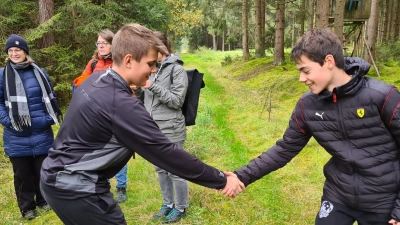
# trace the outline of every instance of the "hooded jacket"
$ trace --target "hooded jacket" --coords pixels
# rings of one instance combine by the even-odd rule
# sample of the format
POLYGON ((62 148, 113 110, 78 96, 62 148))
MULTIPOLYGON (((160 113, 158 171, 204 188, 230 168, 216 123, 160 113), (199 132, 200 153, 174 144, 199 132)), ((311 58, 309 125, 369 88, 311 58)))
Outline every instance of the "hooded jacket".
POLYGON ((392 85, 386 84, 378 80, 365 77, 370 65, 360 58, 345 58, 345 69, 346 73, 353 76, 349 82, 341 86, 334 88, 332 92, 324 91, 317 95, 313 95, 310 91, 303 95, 297 103, 282 139, 277 141, 276 145, 253 160, 247 165, 234 172, 246 186, 269 173, 284 166, 304 148, 311 136, 332 156, 323 169, 326 178, 323 190, 323 197, 331 201, 343 204, 355 209, 368 212, 383 213, 392 213, 393 218, 400 222, 400 203, 399 198, 400 176, 399 154, 400 148, 400 92, 392 85))
POLYGON ((47 157, 42 164, 41 177, 46 193, 57 198, 73 199, 81 197, 86 197, 98 193, 107 193, 110 189, 110 183, 106 180, 114 177, 131 158, 135 152, 151 163, 178 176, 206 187, 221 189, 226 185, 227 180, 224 174, 218 170, 205 164, 185 151, 177 145, 170 142, 159 129, 144 107, 141 101, 132 97, 132 91, 126 82, 112 68, 106 71, 96 73, 92 75, 76 90, 61 127, 47 157))
POLYGON ((169 55, 171 56, 159 65, 157 73, 151 75, 149 79, 152 83, 148 89, 142 88, 138 89, 135 93, 136 97, 143 101, 146 109, 159 127, 160 129, 170 141, 175 143, 186 140, 186 131, 185 120, 181 108, 184 102, 188 86, 188 80, 186 72, 183 67, 183 60, 177 55, 169 55), (170 76, 172 72, 173 81, 171 85, 171 80, 170 76))

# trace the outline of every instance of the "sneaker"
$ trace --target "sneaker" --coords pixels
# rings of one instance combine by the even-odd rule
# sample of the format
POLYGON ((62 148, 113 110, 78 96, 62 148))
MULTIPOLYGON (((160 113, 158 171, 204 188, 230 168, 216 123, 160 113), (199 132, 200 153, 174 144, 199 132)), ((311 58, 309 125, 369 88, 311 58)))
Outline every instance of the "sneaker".
POLYGON ((46 204, 42 206, 39 206, 39 208, 46 212, 51 210, 51 207, 47 204, 46 204))
POLYGON ((126 192, 126 188, 117 188, 117 201, 118 203, 122 203, 122 202, 126 201, 127 197, 126 192))
POLYGON ((186 214, 185 210, 182 212, 181 212, 178 210, 174 208, 174 209, 171 210, 171 211, 162 222, 164 224, 173 223, 177 222, 186 216, 186 214))
POLYGON ((155 214, 152 218, 153 220, 157 220, 169 214, 170 212, 173 208, 166 206, 168 205, 163 205, 158 213, 155 214))
POLYGON ((23 212, 23 217, 26 219, 30 220, 35 219, 37 215, 36 214, 36 210, 30 210, 26 211, 24 214, 23 212))

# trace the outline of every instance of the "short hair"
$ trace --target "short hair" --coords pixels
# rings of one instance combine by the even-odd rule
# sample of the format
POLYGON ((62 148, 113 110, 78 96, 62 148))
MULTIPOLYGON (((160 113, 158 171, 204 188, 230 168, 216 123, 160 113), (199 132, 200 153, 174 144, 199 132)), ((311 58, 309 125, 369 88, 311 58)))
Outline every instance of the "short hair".
POLYGON ((307 32, 297 41, 292 50, 290 58, 296 62, 300 61, 301 56, 305 56, 312 61, 316 62, 323 66, 325 59, 328 54, 332 55, 335 61, 336 65, 339 69, 344 69, 344 57, 342 47, 340 42, 338 38, 335 33, 328 29, 320 29, 316 28, 307 32))
MULTIPOLYGON (((111 45, 112 45, 112 40, 113 42, 114 33, 110 30, 108 29, 104 29, 102 30, 98 33, 97 37, 101 37, 105 40, 111 45)), ((92 56, 92 59, 96 61, 97 60, 99 59, 98 54, 98 52, 97 47, 92 56)))
POLYGON ((172 53, 171 42, 164 33, 163 33, 159 31, 154 31, 154 33, 157 37, 158 38, 159 38, 166 47, 169 53, 172 53))
POLYGON ((147 54, 151 48, 162 54, 167 55, 168 51, 162 42, 156 36, 152 31, 145 27, 138 24, 129 24, 124 26, 118 31, 114 37, 113 41, 112 54, 113 64, 117 65, 121 65, 123 59, 127 54, 131 54, 134 60, 138 62, 147 54))

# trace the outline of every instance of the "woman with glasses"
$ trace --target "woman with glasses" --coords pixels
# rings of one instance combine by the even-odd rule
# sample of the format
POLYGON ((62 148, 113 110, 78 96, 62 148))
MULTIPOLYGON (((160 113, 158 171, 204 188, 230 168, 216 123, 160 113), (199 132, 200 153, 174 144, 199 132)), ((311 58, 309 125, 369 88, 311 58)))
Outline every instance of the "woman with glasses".
POLYGON ((105 70, 110 67, 111 67, 113 62, 111 53, 112 45, 112 40, 114 36, 113 32, 107 29, 103 29, 98 35, 98 38, 95 44, 97 48, 94 52, 92 58, 88 63, 85 69, 81 75, 74 80, 74 84, 75 88, 79 87, 84 80, 93 73, 98 71, 105 70))
POLYGON ((54 141, 54 137, 51 125, 61 123, 62 115, 57 102, 53 88, 47 73, 35 63, 29 55, 29 47, 26 41, 18 35, 13 34, 6 40, 5 51, 8 55, 5 68, 0 68, 0 122, 4 128, 3 132, 4 150, 12 165, 14 178, 14 187, 18 206, 23 217, 30 220, 37 216, 36 207, 44 211, 50 210, 50 208, 45 200, 42 196, 39 185, 40 179, 40 171, 43 160, 48 156, 48 151, 52 146, 54 141))
MULTIPOLYGON (((95 44, 97 48, 94 53, 91 60, 88 63, 86 67, 81 76, 80 76, 74 80, 73 91, 80 86, 82 82, 92 74, 99 71, 105 70, 110 67, 111 67, 113 62, 112 57, 111 51, 112 47, 112 41, 114 36, 113 32, 107 29, 103 29, 98 35, 98 38, 95 44)), ((119 172, 115 177, 117 182, 116 186, 117 192, 117 196, 116 200, 120 203, 126 201, 127 197, 126 193, 127 183, 128 178, 127 177, 127 164, 119 172)))

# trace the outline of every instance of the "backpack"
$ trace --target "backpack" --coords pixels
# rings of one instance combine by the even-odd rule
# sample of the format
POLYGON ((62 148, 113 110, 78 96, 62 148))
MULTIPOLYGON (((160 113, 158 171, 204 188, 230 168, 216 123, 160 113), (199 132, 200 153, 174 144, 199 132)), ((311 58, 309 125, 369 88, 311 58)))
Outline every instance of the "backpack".
MULTIPOLYGON (((187 92, 185 98, 184 103, 181 109, 183 114, 185 118, 185 122, 186 126, 190 126, 195 125, 195 122, 197 114, 199 99, 200 93, 200 89, 205 87, 205 82, 204 84, 203 78, 204 74, 199 72, 197 69, 191 69, 186 71, 188 79, 188 85, 187 92)), ((171 71, 170 76, 171 86, 173 83, 173 76, 174 66, 171 71)))
POLYGON ((98 62, 98 60, 93 60, 91 66, 92 74, 94 70, 95 69, 98 62))

